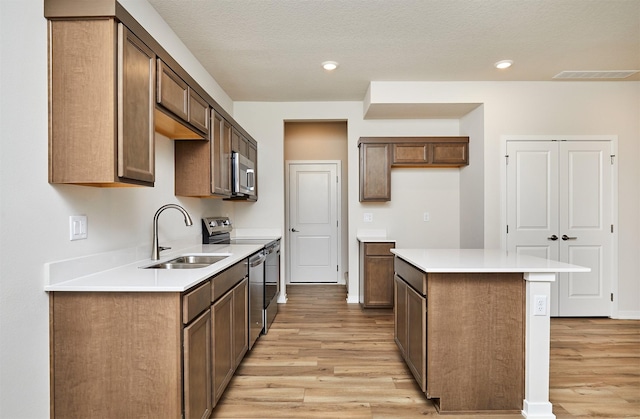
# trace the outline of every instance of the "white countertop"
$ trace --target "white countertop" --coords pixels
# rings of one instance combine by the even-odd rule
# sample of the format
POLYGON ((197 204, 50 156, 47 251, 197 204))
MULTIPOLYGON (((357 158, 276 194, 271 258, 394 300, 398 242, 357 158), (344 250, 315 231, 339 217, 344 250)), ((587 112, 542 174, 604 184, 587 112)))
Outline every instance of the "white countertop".
POLYGON ((357 240, 360 242, 365 243, 377 243, 375 242, 384 243, 395 243, 396 241, 395 239, 391 239, 384 237, 361 236, 360 236, 357 236, 357 240))
POLYGON ((391 249, 391 252, 427 273, 477 273, 500 272, 504 273, 515 272, 547 273, 570 272, 589 272, 590 268, 559 262, 551 260, 494 249, 391 249))
POLYGON ((45 291, 74 291, 97 292, 182 292, 192 287, 258 251, 263 248, 263 245, 201 245, 186 248, 164 255, 157 261, 145 259, 82 276, 58 282, 51 282, 45 286, 45 291), (228 257, 207 267, 192 269, 143 269, 141 268, 163 262, 184 254, 228 254, 228 257))

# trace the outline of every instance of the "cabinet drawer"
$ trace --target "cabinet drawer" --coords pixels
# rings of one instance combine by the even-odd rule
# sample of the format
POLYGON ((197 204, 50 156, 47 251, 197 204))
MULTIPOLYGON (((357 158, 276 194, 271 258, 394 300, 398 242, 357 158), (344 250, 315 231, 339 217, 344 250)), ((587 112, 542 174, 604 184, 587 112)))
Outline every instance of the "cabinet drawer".
POLYGON ((365 255, 368 256, 394 256, 390 251, 390 249, 394 248, 394 243, 365 243, 365 255))
POLYGON ((183 323, 186 324, 193 320, 197 315, 210 306, 211 302, 210 300, 211 290, 211 286, 209 281, 194 290, 189 292, 183 296, 183 323))
POLYGON ((246 259, 237 263, 223 272, 213 277, 211 281, 212 284, 211 289, 211 302, 215 301, 234 287, 239 282, 247 276, 248 272, 248 261, 246 259))
POLYGON ((394 266, 395 273, 405 281, 412 287, 423 295, 427 296, 427 274, 419 270, 399 257, 395 257, 394 266))

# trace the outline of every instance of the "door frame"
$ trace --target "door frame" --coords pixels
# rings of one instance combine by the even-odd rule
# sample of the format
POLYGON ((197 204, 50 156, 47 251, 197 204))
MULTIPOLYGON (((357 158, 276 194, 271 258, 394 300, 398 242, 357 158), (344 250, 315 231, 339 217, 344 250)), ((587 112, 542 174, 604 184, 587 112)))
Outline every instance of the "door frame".
POLYGON ((619 299, 618 286, 618 232, 619 228, 618 217, 618 143, 618 135, 501 135, 500 140, 500 150, 503 160, 500 166, 500 218, 501 224, 500 245, 502 249, 507 249, 507 234, 506 230, 507 220, 507 169, 506 165, 507 147, 507 141, 551 141, 555 140, 568 141, 611 141, 611 152, 614 159, 614 163, 611 175, 611 208, 613 228, 612 249, 611 288, 614 298, 611 308, 610 318, 618 318, 618 303, 619 299))
POLYGON ((341 200, 342 182, 341 160, 286 160, 285 164, 285 261, 286 270, 285 277, 285 285, 291 284, 291 236, 289 215, 290 167, 293 165, 331 164, 336 166, 337 176, 336 200, 337 210, 337 220, 339 228, 337 228, 337 243, 336 250, 337 254, 338 272, 337 271, 338 278, 337 285, 343 285, 347 284, 344 278, 344 267, 342 261, 342 236, 341 232, 343 223, 342 204, 341 200))

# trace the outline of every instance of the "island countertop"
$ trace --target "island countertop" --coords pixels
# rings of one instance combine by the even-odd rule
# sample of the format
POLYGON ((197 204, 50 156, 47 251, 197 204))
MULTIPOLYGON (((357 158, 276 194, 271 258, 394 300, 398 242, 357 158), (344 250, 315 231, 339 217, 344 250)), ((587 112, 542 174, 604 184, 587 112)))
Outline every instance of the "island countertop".
POLYGON ((497 249, 391 249, 391 252, 425 272, 430 273, 512 273, 516 272, 543 273, 574 272, 589 272, 590 268, 565 263, 497 249))

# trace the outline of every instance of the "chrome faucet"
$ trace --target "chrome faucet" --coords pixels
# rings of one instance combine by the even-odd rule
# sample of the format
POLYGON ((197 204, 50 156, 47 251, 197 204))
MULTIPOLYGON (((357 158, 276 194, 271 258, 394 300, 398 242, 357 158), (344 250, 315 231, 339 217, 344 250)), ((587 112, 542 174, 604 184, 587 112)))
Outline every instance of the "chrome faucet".
POLYGON ((169 208, 173 208, 178 210, 183 213, 186 226, 190 226, 193 225, 191 218, 185 209, 179 205, 175 204, 166 204, 158 209, 154 216, 153 223, 153 236, 152 253, 151 260, 159 260, 159 253, 163 250, 171 249, 168 247, 163 247, 159 246, 158 239, 158 220, 160 213, 169 208))

